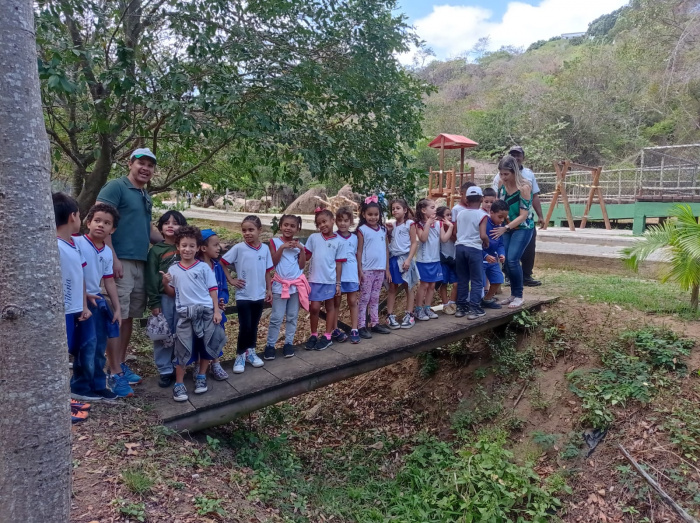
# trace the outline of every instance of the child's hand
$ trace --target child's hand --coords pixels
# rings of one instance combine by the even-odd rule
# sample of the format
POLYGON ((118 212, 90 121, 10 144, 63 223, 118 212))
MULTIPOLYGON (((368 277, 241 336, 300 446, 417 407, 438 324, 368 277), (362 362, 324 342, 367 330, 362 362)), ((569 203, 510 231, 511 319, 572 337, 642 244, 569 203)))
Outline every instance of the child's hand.
POLYGON ((162 312, 161 308, 156 307, 156 308, 151 309, 151 313, 153 316, 157 316, 162 312))
POLYGON ((336 283, 336 289, 335 296, 341 296, 341 285, 340 283, 336 283))
POLYGON ((494 228, 491 232, 491 238, 496 239, 500 238, 507 231, 506 227, 497 227, 499 228, 494 228))
POLYGON ((388 283, 392 283, 392 281, 391 274, 389 269, 386 269, 386 279, 388 283))
POLYGON ((87 293, 86 292, 87 301, 95 307, 97 307, 97 299, 101 299, 101 297, 100 296, 87 293))
POLYGON ((495 257, 491 255, 487 255, 485 258, 485 261, 490 264, 496 263, 496 259, 495 257))
POLYGON ((272 303, 272 292, 269 288, 267 291, 266 289, 266 293, 264 301, 267 303, 272 303))
POLYGON ((435 217, 431 217, 427 219, 426 223, 426 227, 430 228, 435 222, 435 217))
POLYGON ((84 321, 89 319, 92 315, 91 310, 90 312, 89 308, 85 307, 80 315, 78 319, 80 321, 84 321))
POLYGON ((117 323, 120 328, 122 323, 121 312, 119 308, 118 307, 117 309, 113 314, 113 318, 112 323, 117 323))
POLYGON ((232 282, 232 285, 237 288, 240 289, 244 288, 245 286, 245 280, 234 278, 232 282))
POLYGON ((220 310, 216 309, 214 310, 213 323, 217 325, 221 323, 222 319, 222 316, 220 310))
POLYGON ((410 269, 411 261, 408 257, 402 265, 403 271, 404 273, 410 269))
POLYGON ((301 249, 301 246, 299 240, 296 240, 296 239, 289 242, 291 248, 294 248, 301 249))
POLYGON ((358 272, 360 283, 363 283, 364 281, 364 275, 362 270, 360 269, 358 272))
POLYGON ((391 232, 394 228, 394 223, 392 222, 388 222, 384 224, 388 232, 391 232))
POLYGON ((446 222, 447 226, 446 230, 449 231, 451 231, 454 227, 455 224, 454 223, 450 221, 451 222, 446 222))
POLYGON ((162 282, 164 287, 171 284, 172 280, 173 279, 171 274, 170 273, 166 273, 162 271, 159 271, 162 276, 162 282))
POLYGON ((500 263, 504 263, 506 259, 507 258, 503 255, 499 255, 499 259, 500 263))

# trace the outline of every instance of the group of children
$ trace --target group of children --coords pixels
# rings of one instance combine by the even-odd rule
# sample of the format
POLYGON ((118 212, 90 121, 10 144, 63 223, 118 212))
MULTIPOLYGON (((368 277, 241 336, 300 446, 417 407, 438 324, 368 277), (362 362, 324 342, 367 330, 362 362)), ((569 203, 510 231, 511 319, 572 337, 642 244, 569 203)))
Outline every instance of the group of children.
MULTIPOLYGON (((484 308, 519 307, 523 299, 509 298, 500 303, 494 298, 504 280, 500 265, 506 260, 502 236, 509 231, 510 206, 498 198, 495 190, 464 184, 460 202, 452 208, 438 207, 432 199, 421 199, 414 212, 403 198, 389 202, 393 222, 384 223, 383 209, 376 196, 367 197, 360 207, 358 224, 353 232, 354 211, 344 206, 335 213, 318 208, 314 220, 318 230, 303 243, 298 238, 302 223, 299 216, 283 215, 279 222, 280 237, 270 239, 269 246, 260 241, 262 227, 258 216, 246 216, 241 225, 243 240, 221 256, 221 245, 215 231, 188 226, 183 214, 168 210, 157 223, 164 240, 151 248, 145 268, 150 314, 147 331, 154 341, 154 359, 159 372, 161 388, 173 385, 174 401, 188 400, 184 379, 186 366, 194 363, 194 394, 207 392, 207 372, 217 381, 229 378, 219 361, 226 341, 223 309, 229 298, 228 285, 235 287, 239 329, 233 374, 244 373, 246 364, 259 368, 265 363, 256 353, 258 328, 265 302, 272 307, 263 359, 274 360, 282 322, 287 319, 282 354, 285 358, 294 357, 294 342, 300 306, 309 311, 311 334, 304 346, 308 350, 324 350, 335 342, 356 342, 400 328, 410 329, 418 322, 439 318, 431 306, 437 286, 441 295, 444 313, 473 320, 485 314, 484 308), (346 295, 351 325, 349 334, 337 326, 342 295, 346 295), (388 284, 386 325, 379 322, 379 295, 384 283, 388 284), (402 316, 395 313, 396 296, 401 287, 406 292, 406 311, 402 316), (325 331, 319 332, 320 308, 325 308, 325 331)), ((65 295, 69 350, 78 347, 70 389, 75 400, 132 395, 133 373, 108 360, 111 375, 104 375, 106 340, 118 336, 119 311, 111 312, 100 291, 101 281, 112 303, 118 303, 112 274, 111 253, 103 241, 116 227, 120 216, 111 205, 95 204, 86 219, 88 235, 72 238, 81 229, 77 206, 70 196, 54 194, 65 295), (75 329, 90 324, 95 327, 75 329)))

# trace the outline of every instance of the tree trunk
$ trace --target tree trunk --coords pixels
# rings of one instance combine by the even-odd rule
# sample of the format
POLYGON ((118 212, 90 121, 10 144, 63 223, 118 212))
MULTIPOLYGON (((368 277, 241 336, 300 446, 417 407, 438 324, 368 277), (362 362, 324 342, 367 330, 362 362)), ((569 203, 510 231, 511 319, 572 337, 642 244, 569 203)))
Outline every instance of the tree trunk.
POLYGON ((100 190, 107 181, 111 171, 113 158, 112 152, 113 144, 111 138, 103 134, 100 139, 101 152, 93 167, 92 172, 84 179, 84 183, 79 194, 75 193, 77 199, 80 207, 81 215, 84 218, 92 205, 95 203, 100 190))
POLYGON ((692 287, 691 294, 691 308, 694 312, 698 310, 698 305, 700 289, 700 285, 695 283, 692 287))
POLYGON ((3 504, 1 520, 23 522, 67 522, 70 516, 71 434, 67 352, 62 289, 50 186, 49 145, 44 125, 38 75, 33 13, 34 3, 30 0, 0 0, 0 155, 0 222, 3 236, 0 245, 0 401, 3 411, 0 421, 0 495, 3 504))

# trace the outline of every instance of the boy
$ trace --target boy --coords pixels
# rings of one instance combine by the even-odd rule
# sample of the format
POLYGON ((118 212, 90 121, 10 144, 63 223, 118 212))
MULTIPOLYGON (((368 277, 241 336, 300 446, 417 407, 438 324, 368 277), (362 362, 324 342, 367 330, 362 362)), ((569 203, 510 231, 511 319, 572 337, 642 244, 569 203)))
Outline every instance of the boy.
POLYGON ((206 375, 210 362, 216 358, 226 343, 226 336, 223 329, 217 327, 222 319, 218 298, 218 286, 213 270, 195 257, 203 242, 200 230, 192 226, 182 226, 175 235, 175 242, 181 261, 169 268, 167 273, 163 273, 163 285, 165 293, 175 299, 176 307, 175 375, 175 384, 173 390, 173 400, 180 402, 188 401, 188 397, 184 379, 186 365, 199 360, 200 364, 199 374, 195 376, 195 394, 207 393, 206 375))
POLYGON ((483 190, 483 200, 481 208, 485 213, 490 214, 491 206, 497 199, 497 194, 494 189, 489 187, 483 190))
POLYGON ((476 185, 472 182, 465 182, 460 189, 460 201, 452 207, 451 214, 451 219, 453 223, 456 223, 458 214, 468 207, 467 198, 467 192, 470 187, 474 187, 476 185))
POLYGON ((489 245, 483 252, 484 258, 483 264, 484 274, 484 283, 488 280, 489 284, 488 290, 481 303, 482 307, 494 309, 500 309, 501 305, 496 301, 495 296, 504 282, 504 278, 501 268, 501 264, 505 262, 505 249, 502 237, 495 239, 491 238, 491 231, 496 228, 503 226, 508 214, 508 206, 504 200, 496 200, 490 206, 490 215, 486 224, 486 233, 490 240, 489 245))
POLYGON ((483 288, 483 261, 482 246, 488 249, 489 239, 486 233, 486 224, 487 216, 480 208, 483 198, 483 193, 480 187, 474 186, 466 189, 466 207, 458 214, 456 222, 456 268, 458 279, 458 295, 456 317, 462 317, 466 315, 468 319, 475 319, 486 314, 480 305, 483 288))
POLYGON ((104 281, 104 287, 113 305, 119 303, 116 286, 113 276, 113 258, 111 249, 106 248, 105 240, 114 232, 119 220, 118 210, 109 204, 100 203, 95 205, 89 210, 86 221, 89 232, 85 235, 72 238, 88 264, 83 269, 89 308, 96 338, 93 355, 82 354, 86 359, 84 369, 88 385, 94 393, 108 398, 133 396, 133 392, 122 372, 107 377, 104 372, 106 354, 110 356, 109 369, 120 369, 119 363, 113 356, 113 351, 107 352, 108 339, 119 339, 119 328, 121 324, 121 316, 118 304, 113 314, 101 293, 100 282, 104 281), (107 380, 112 393, 107 395, 106 384, 107 380))

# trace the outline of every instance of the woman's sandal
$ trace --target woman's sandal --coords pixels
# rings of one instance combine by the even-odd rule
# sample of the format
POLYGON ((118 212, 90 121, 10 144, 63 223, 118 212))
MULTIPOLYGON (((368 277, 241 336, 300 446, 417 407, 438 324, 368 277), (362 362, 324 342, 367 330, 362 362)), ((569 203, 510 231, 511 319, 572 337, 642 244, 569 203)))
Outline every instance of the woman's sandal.
POLYGON ((509 296, 509 297, 504 299, 499 302, 500 305, 508 305, 516 298, 513 296, 509 296))
POLYGON ((513 309, 515 309, 521 307, 524 303, 524 299, 522 298, 514 298, 508 306, 508 308, 513 309))

